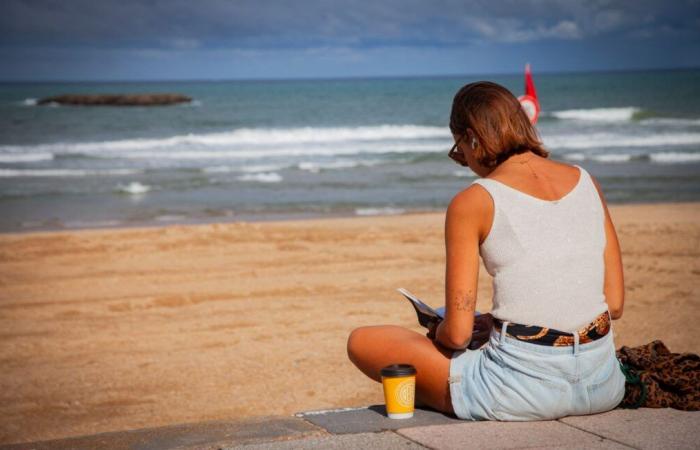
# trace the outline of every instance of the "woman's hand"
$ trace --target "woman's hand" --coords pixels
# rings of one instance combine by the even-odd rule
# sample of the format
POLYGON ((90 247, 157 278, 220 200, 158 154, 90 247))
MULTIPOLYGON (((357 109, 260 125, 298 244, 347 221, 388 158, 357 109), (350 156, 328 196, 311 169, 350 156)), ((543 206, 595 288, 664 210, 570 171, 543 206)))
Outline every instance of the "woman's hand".
MULTIPOLYGON (((490 313, 482 314, 474 318, 474 326, 471 339, 468 345, 468 349, 477 349, 484 345, 489 340, 492 327, 493 327, 493 319, 490 313)), ((440 322, 436 321, 431 321, 428 325, 428 331, 426 335, 428 338, 438 343, 436 339, 437 337, 437 329, 440 322)))
POLYGON ((474 326, 471 340, 468 346, 469 349, 475 349, 479 348, 489 340, 491 331, 493 327, 493 319, 491 313, 486 313, 475 317, 474 322, 474 326))

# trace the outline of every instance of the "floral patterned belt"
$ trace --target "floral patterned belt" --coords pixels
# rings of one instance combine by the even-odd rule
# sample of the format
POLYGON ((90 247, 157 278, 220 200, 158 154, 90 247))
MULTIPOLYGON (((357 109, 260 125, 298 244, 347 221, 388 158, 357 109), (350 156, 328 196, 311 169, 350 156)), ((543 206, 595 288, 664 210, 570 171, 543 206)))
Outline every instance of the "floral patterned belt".
MULTIPOLYGON (((506 330, 506 336, 531 343, 548 346, 569 346, 574 345, 574 334, 544 327, 529 325, 525 325, 508 322, 506 330)), ((610 330, 610 318, 607 310, 598 316, 590 323, 577 331, 579 338, 579 344, 587 343, 604 337, 610 330)), ((500 331, 504 323, 501 319, 494 318, 494 324, 500 331)))

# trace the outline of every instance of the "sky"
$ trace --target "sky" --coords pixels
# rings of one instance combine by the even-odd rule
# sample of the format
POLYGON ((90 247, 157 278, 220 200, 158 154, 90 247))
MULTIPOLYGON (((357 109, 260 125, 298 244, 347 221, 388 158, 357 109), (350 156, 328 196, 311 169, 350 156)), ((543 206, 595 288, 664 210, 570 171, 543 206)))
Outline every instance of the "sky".
POLYGON ((0 18, 0 81, 88 80, 282 79, 496 74, 521 72, 526 61, 538 72, 596 71, 700 67, 700 0, 421 0, 367 0, 363 1, 285 0, 3 0, 0 18))

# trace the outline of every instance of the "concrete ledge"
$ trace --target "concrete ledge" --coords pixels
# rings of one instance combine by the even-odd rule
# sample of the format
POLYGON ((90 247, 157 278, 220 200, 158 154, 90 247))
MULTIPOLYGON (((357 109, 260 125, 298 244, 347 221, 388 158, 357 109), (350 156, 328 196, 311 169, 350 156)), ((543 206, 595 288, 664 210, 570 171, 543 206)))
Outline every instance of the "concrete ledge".
POLYGON ((301 419, 290 417, 279 417, 270 416, 231 421, 215 421, 124 431, 103 433, 86 436, 29 443, 23 443, 1 446, 0 450, 31 450, 102 449, 119 450, 123 449, 146 450, 178 449, 217 450, 223 447, 245 444, 304 438, 325 435, 324 431, 301 419))
POLYGON ((0 450, 34 449, 38 450, 73 449, 118 449, 153 450, 176 449, 186 450, 255 449, 306 449, 405 448, 410 449, 425 448, 440 449, 465 448, 494 449, 536 448, 599 449, 696 449, 700 440, 700 412, 687 412, 669 409, 614 410, 603 414, 562 418, 557 421, 527 422, 476 422, 460 420, 429 409, 417 409, 412 419, 394 420, 386 418, 384 405, 372 405, 368 407, 299 412, 294 417, 274 416, 257 417, 232 421, 215 421, 109 433, 47 441, 0 446, 0 450))
POLYGON ((666 408, 641 408, 636 410, 618 409, 601 414, 585 416, 574 416, 560 419, 561 422, 585 431, 614 440, 639 449, 700 449, 700 412, 689 412, 666 408))
POLYGON ((488 449, 593 449, 629 450, 629 447, 571 427, 557 421, 543 421, 539 422, 468 422, 456 425, 441 425, 400 429, 397 433, 432 449, 461 449, 470 448, 482 450, 488 449))
POLYGON ((333 434, 340 434, 374 432, 412 427, 442 424, 455 424, 464 423, 464 421, 430 409, 415 409, 414 416, 409 419, 389 419, 386 415, 385 404, 358 408, 345 408, 329 410, 300 412, 296 416, 304 419, 324 429, 333 434))
POLYGON ((345 450, 370 449, 393 450, 405 449, 408 450, 419 449, 423 450, 427 448, 390 431, 378 433, 368 433, 337 435, 299 440, 282 442, 277 442, 239 446, 222 449, 223 450, 296 450, 316 449, 345 450))

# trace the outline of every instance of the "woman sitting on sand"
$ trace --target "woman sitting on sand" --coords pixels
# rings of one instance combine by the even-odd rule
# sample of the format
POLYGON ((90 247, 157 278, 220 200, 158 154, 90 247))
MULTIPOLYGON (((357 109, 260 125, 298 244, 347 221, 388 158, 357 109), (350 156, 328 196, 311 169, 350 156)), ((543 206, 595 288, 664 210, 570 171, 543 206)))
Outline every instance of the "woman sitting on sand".
MULTIPOLYGON (((402 327, 389 325, 360 327, 350 334, 347 347, 350 360, 369 377, 381 382, 380 369, 390 364, 409 363, 416 367, 416 402, 466 420, 538 420, 602 412, 615 408, 623 398, 626 381, 616 358, 610 320, 622 317, 624 289, 620 247, 599 183, 582 168, 550 160, 526 114, 515 97, 504 87, 487 81, 465 85, 453 99, 450 126, 455 142, 449 156, 461 165, 470 167, 480 177, 453 198, 446 211, 445 236, 446 242, 445 319, 427 333, 427 337, 402 327), (477 350, 466 349, 473 337, 480 254, 493 280, 493 325, 485 339, 488 343, 477 350)), ((490 320, 488 314, 475 320, 490 320)))

